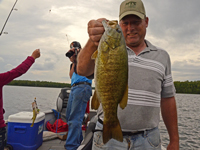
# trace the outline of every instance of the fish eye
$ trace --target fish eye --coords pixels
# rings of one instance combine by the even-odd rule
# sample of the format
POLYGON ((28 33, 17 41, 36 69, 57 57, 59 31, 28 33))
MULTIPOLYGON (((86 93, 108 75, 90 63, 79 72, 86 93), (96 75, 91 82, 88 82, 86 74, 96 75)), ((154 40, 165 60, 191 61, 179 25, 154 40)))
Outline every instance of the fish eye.
POLYGON ((121 29, 120 31, 118 27, 116 30, 118 33, 121 33, 121 29))

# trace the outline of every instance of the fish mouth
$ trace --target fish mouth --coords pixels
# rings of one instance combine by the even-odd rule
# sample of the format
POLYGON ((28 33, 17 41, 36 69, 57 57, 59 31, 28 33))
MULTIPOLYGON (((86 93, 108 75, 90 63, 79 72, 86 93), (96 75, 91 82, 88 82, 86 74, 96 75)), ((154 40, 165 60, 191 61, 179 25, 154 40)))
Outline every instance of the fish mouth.
POLYGON ((110 27, 114 29, 114 27, 115 29, 118 24, 118 21, 116 20, 112 21, 108 21, 107 23, 110 27))

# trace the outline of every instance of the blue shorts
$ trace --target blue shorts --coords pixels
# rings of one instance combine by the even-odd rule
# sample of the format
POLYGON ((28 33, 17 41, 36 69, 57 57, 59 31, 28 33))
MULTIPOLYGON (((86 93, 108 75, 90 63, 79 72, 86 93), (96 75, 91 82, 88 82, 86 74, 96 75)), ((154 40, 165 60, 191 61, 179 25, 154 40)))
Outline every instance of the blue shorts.
MULTIPOLYGON (((104 146, 102 136, 102 131, 98 131, 94 132, 93 143, 92 150, 132 150, 161 150, 161 145, 160 132, 158 128, 156 126, 156 128, 149 130, 143 132, 143 133, 131 135, 132 136, 126 136, 128 135, 123 136, 123 142, 120 142, 114 139, 110 139, 104 146)), ((96 130, 102 130, 103 126, 101 123, 97 122, 96 126, 96 130)))

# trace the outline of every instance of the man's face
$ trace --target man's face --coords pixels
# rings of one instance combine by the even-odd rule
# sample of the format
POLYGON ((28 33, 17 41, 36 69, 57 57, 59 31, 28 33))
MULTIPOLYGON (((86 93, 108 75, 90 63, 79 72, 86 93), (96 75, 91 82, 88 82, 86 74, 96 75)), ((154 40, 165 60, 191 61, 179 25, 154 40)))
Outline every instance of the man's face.
POLYGON ((125 39, 127 46, 132 47, 136 47, 140 45, 144 40, 146 32, 146 28, 148 27, 148 18, 142 19, 135 15, 127 15, 120 21, 120 25, 122 29, 125 39))

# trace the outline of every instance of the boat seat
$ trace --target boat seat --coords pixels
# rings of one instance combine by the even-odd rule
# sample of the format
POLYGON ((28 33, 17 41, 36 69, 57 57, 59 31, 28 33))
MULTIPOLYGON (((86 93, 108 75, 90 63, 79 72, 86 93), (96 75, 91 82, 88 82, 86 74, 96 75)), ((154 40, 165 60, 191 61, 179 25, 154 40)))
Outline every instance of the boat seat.
POLYGON ((85 137, 81 144, 78 148, 77 150, 91 150, 92 148, 93 136, 96 125, 97 119, 98 121, 98 116, 96 115, 89 121, 88 125, 85 135, 85 137))

